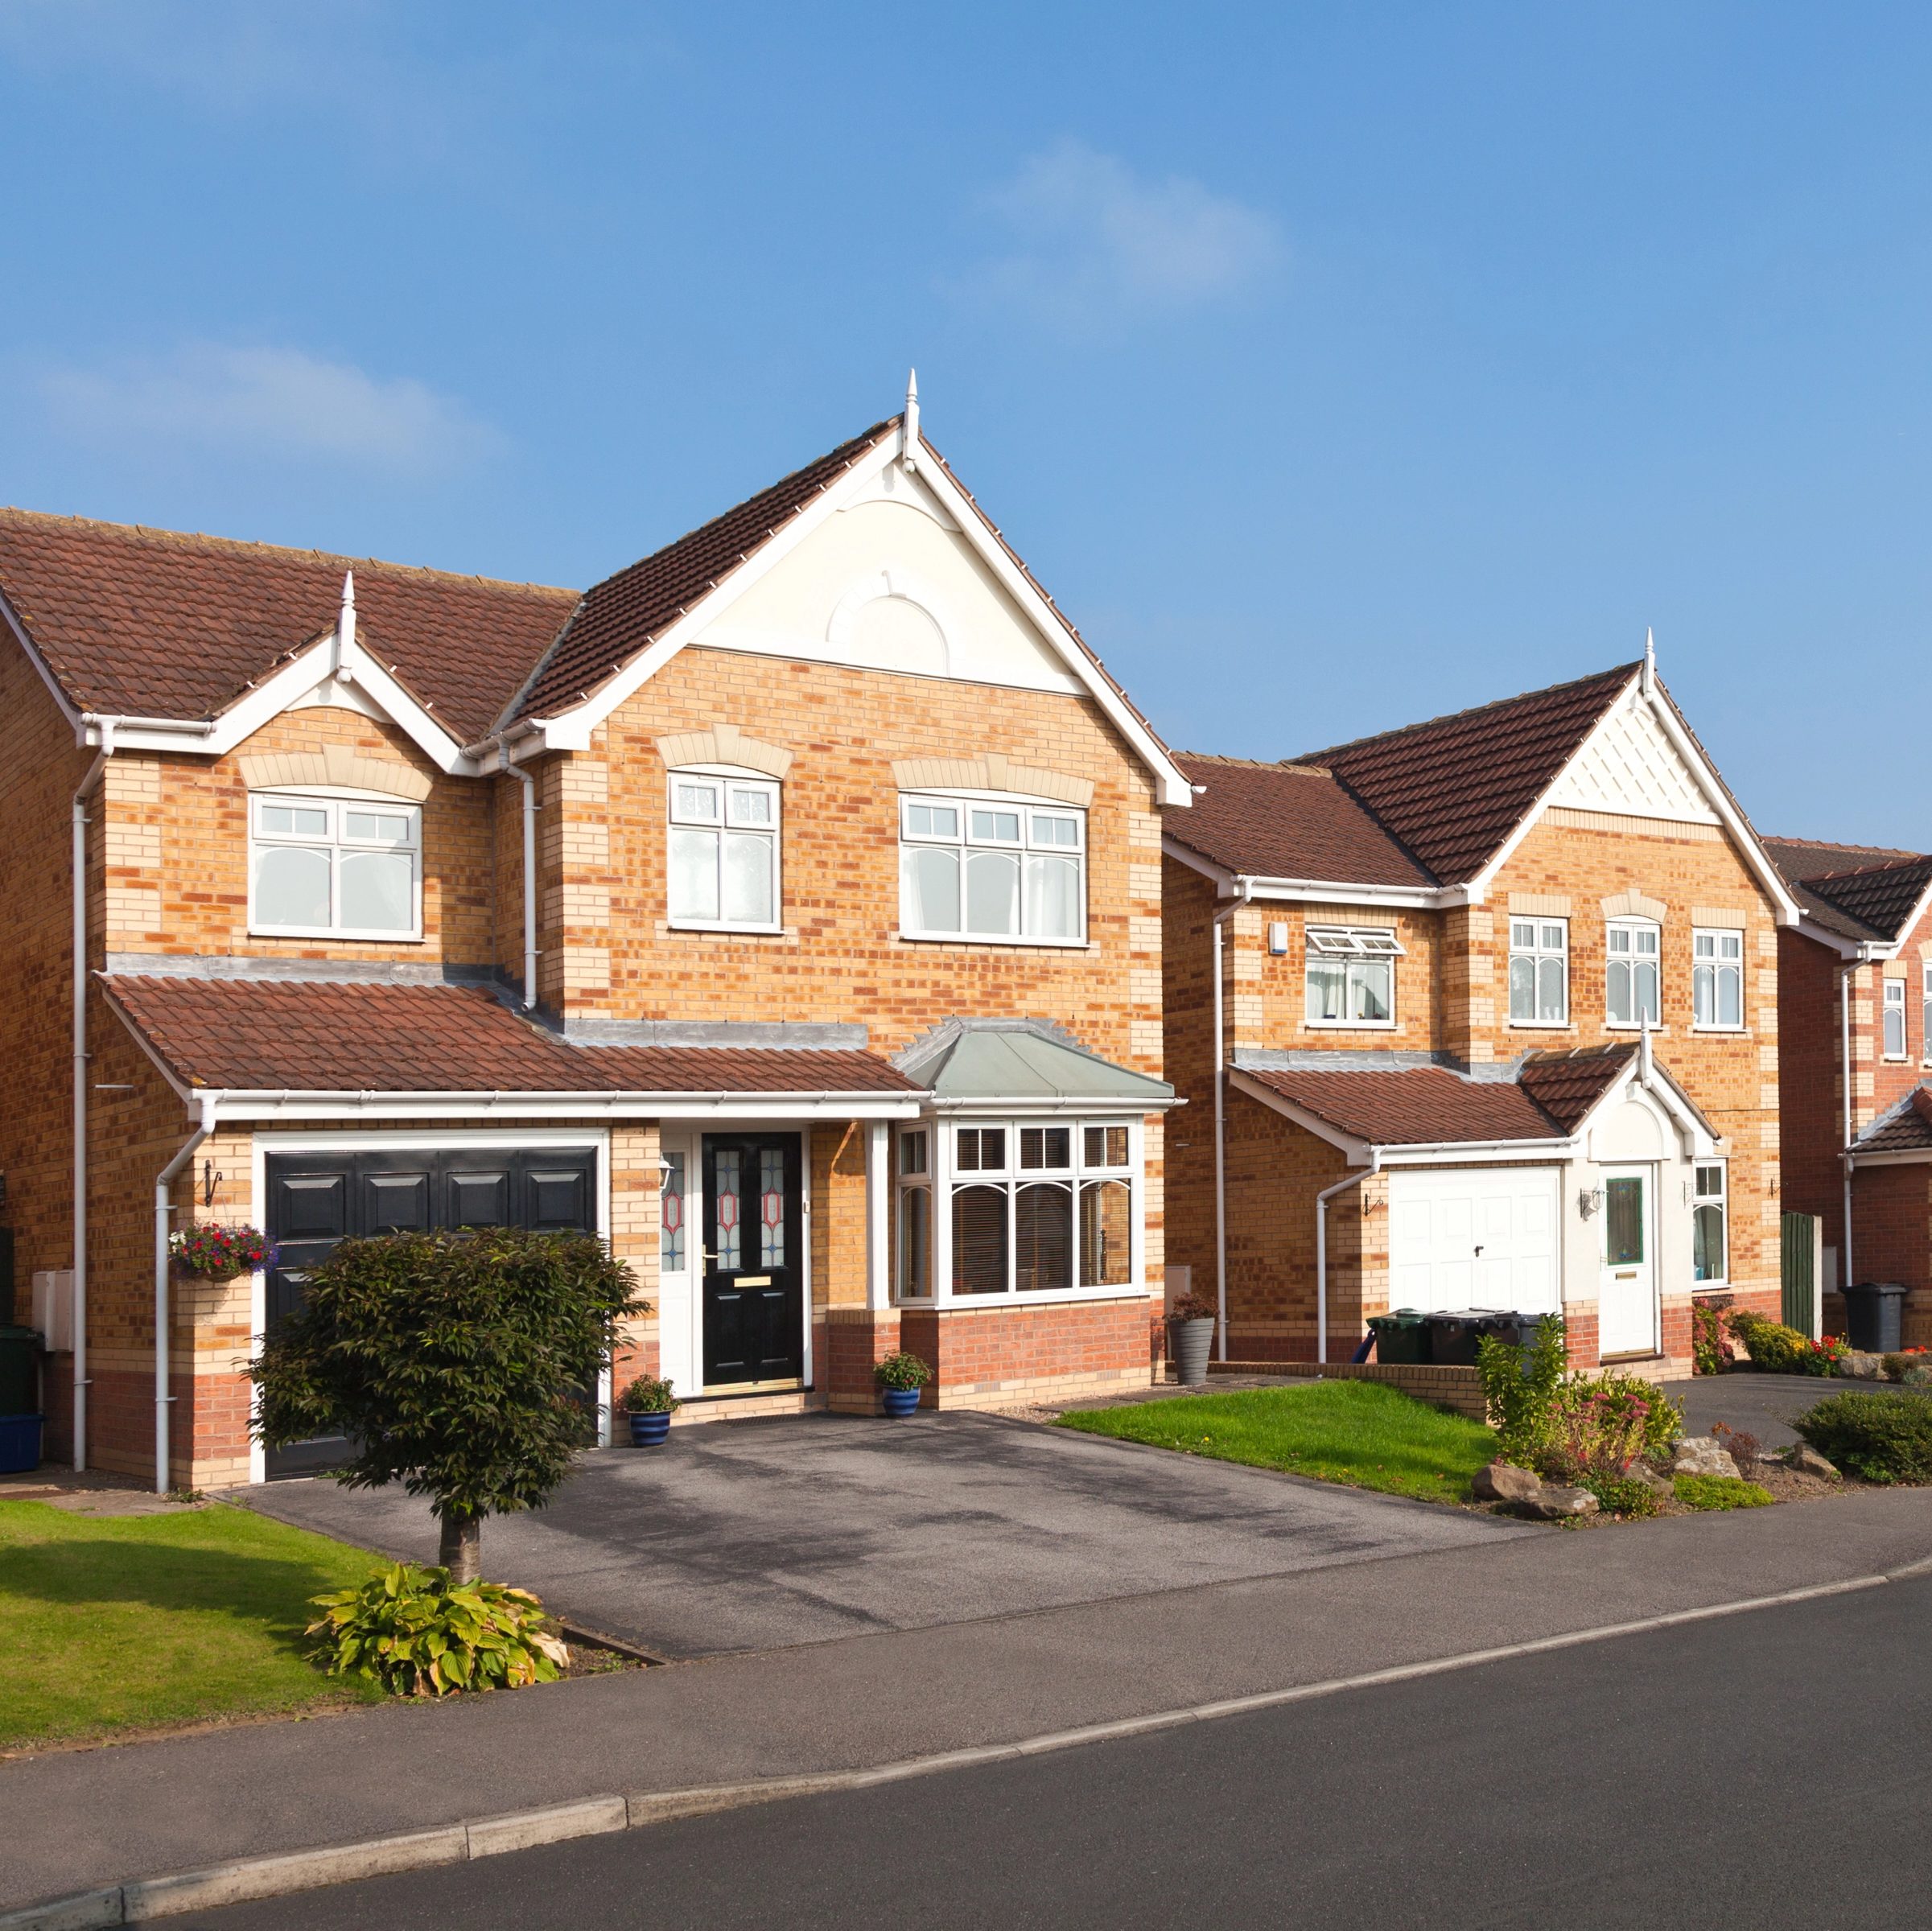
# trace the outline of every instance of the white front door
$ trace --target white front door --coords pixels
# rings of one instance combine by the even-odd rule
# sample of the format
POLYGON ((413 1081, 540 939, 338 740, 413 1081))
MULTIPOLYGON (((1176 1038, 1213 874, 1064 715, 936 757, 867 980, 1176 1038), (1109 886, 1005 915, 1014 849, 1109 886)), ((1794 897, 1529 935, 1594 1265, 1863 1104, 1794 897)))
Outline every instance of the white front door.
POLYGON ((1656 1168, 1648 1166, 1605 1169, 1602 1221, 1604 1233, 1603 1265, 1599 1309, 1599 1351, 1602 1356, 1654 1354, 1658 1347, 1658 1309, 1656 1263, 1656 1168))
POLYGON ((1559 1172, 1555 1167, 1525 1166, 1482 1168, 1394 1170, 1389 1176, 1390 1307, 1427 1312, 1472 1308, 1553 1313, 1559 1311, 1557 1210, 1559 1172))

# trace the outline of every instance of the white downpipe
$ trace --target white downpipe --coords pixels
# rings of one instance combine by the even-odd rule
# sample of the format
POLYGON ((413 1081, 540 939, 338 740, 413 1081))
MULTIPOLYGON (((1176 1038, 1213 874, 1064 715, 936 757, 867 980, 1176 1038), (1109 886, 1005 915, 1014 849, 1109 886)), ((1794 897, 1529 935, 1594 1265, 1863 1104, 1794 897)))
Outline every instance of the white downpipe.
POLYGON ((87 1019, 87 803, 99 784, 113 748, 113 738, 118 718, 88 715, 82 721, 99 727, 99 751, 73 797, 72 810, 72 1466, 77 1473, 86 1469, 88 1436, 87 1283, 88 1280, 88 1105, 89 1060, 87 1019))
POLYGON ((169 1245, 171 1183, 212 1130, 220 1093, 200 1094, 200 1122, 160 1172, 154 1192, 155 1449, 155 1493, 165 1496, 170 1490, 171 1431, 170 1344, 169 1245))
POLYGON ((1858 968, 1856 960, 1846 964, 1840 976, 1841 1060, 1843 1094, 1843 1190, 1842 1286, 1848 1288, 1853 1283, 1853 1157, 1852 1150, 1855 1137, 1851 1036, 1851 1006, 1854 977, 1858 968))
POLYGON ((1347 1173, 1341 1180, 1317 1193, 1316 1204, 1317 1278, 1317 1363, 1325 1365, 1327 1360, 1328 1324, 1327 1208, 1330 1199, 1381 1171, 1381 1148, 1370 1147, 1368 1166, 1347 1173))
POLYGON ((1217 1358, 1225 1363, 1228 1359, 1226 1155, 1225 1122, 1227 1064, 1224 1019, 1222 928, 1225 922, 1253 897, 1253 880, 1244 879, 1238 882, 1235 899, 1212 916, 1212 967, 1214 1064, 1213 1112, 1216 1241, 1217 1324, 1217 1358))

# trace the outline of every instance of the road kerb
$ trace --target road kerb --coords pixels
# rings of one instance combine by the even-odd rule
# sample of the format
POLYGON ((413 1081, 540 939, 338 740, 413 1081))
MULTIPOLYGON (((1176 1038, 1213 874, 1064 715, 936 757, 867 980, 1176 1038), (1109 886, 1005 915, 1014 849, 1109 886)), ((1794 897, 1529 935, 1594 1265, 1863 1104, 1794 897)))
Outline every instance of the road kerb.
POLYGON ((1048 1733, 1009 1744, 964 1748, 866 1768, 660 1792, 608 1794, 444 1826, 304 1852, 247 1860, 72 1895, 0 1915, 0 1931, 89 1931, 275 1896, 799 1797, 855 1789, 1121 1739, 1691 1624, 1858 1592, 1932 1573, 1932 1555, 1889 1571, 1587 1628, 1457 1655, 1048 1733))

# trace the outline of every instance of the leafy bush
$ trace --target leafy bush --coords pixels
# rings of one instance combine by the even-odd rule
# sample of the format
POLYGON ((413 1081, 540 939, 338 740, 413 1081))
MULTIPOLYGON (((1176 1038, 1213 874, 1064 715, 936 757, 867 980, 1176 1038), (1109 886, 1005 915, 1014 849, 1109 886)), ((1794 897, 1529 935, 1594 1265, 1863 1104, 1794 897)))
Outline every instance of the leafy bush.
POLYGON ((1596 1478, 1623 1478, 1640 1458, 1666 1452, 1681 1430, 1681 1411, 1654 1385, 1627 1375, 1608 1373, 1594 1377, 1577 1377, 1561 1385, 1556 1398, 1551 1435, 1539 1460, 1539 1471, 1551 1479, 1588 1487, 1596 1478))
POLYGON ((1721 1421, 1713 1424, 1712 1435, 1720 1447, 1729 1453, 1741 1476, 1748 1480, 1754 1476, 1762 1457, 1761 1443, 1750 1431, 1733 1428, 1721 1421))
POLYGON ((1906 1348, 1885 1354, 1882 1358, 1883 1370, 1888 1377, 1895 1381, 1905 1382, 1910 1369, 1915 1367, 1932 1366, 1932 1355, 1922 1347, 1906 1348))
POLYGON ((1896 1394, 1875 1392, 1843 1393, 1823 1400, 1791 1423, 1798 1435, 1843 1472, 1869 1482, 1881 1484, 1932 1482, 1932 1396, 1915 1390, 1896 1394))
POLYGON ((1722 1307, 1714 1302, 1695 1301, 1692 1307, 1692 1341, 1694 1373, 1699 1375, 1712 1375, 1730 1370, 1736 1364, 1736 1352, 1730 1337, 1724 1328, 1722 1307))
POLYGON ((245 1271, 254 1271, 273 1265, 274 1250, 264 1235, 252 1225, 208 1223, 175 1230, 169 1237, 169 1251, 178 1266, 190 1272, 215 1278, 227 1278, 245 1271))
POLYGON ((1602 1510, 1633 1518, 1649 1517, 1658 1513, 1661 1505, 1656 1492, 1637 1476, 1591 1473, 1580 1479, 1578 1484, 1595 1496, 1602 1510))
POLYGON ((1166 1318, 1169 1322, 1180 1323, 1204 1319, 1217 1319, 1217 1309, 1215 1301, 1205 1295, 1191 1291, 1177 1297, 1167 1311, 1166 1318))
POLYGON ((1828 1337, 1823 1343, 1815 1343, 1800 1331, 1746 1309, 1734 1309, 1724 1317, 1724 1324, 1749 1352, 1752 1366, 1762 1372, 1830 1375, 1846 1349, 1842 1337, 1828 1337))
POLYGON ((459 1583, 476 1576, 483 1516, 542 1505, 569 1472, 574 1454, 591 1439, 591 1411, 584 1397, 610 1355, 619 1318, 647 1309, 632 1294, 628 1270, 594 1236, 496 1229, 344 1240, 309 1277, 304 1306, 271 1331, 251 1372, 260 1394, 255 1430, 273 1447, 328 1435, 349 1438, 355 1450, 336 1479, 354 1488, 402 1481, 409 1494, 429 1496, 443 1527, 443 1562, 459 1583))
POLYGON ((674 1413, 680 1405, 674 1393, 670 1380, 641 1375, 632 1381, 622 1393, 621 1405, 626 1412, 633 1414, 674 1413))
POLYGON ((1477 1365, 1490 1419, 1497 1431, 1500 1459, 1523 1467, 1533 1467, 1549 1441, 1557 1398, 1566 1370, 1564 1329, 1560 1315, 1544 1319, 1530 1344, 1519 1347, 1485 1335, 1479 1342, 1477 1365))
POLYGON ((915 1390, 923 1387, 933 1378, 933 1370, 921 1357, 912 1353, 901 1351, 883 1358, 874 1368, 875 1381, 884 1389, 915 1390))
POLYGON ((1715 1475, 1679 1474, 1674 1478, 1673 1488, 1678 1500, 1691 1509, 1699 1510, 1725 1510, 1770 1505, 1774 1499, 1769 1491, 1757 1484, 1738 1478, 1715 1475))
POLYGON ((378 1682, 392 1694, 424 1698, 555 1680, 568 1653, 534 1595, 484 1582, 452 1583, 447 1570, 398 1564, 377 1574, 358 1587, 311 1599, 323 1613, 307 1632, 323 1638, 315 1652, 330 1674, 359 1676, 378 1682))

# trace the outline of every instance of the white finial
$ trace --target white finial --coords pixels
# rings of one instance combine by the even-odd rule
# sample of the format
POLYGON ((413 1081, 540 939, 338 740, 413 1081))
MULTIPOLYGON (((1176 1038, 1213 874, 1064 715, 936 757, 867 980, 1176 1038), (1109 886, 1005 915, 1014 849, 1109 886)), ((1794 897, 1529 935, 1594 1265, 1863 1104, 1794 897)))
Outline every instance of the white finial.
POLYGON ((909 370, 904 408, 903 463, 908 474, 916 469, 920 432, 918 396, 916 368, 909 370))
POLYGON ((356 611, 352 571, 345 572, 335 642, 333 674, 343 682, 353 681, 353 671, 348 661, 348 652, 356 642, 356 611))
POLYGON ((1656 662, 1654 629, 1647 625, 1643 676, 1643 690, 1647 696, 1654 690, 1656 679, 1656 662))

